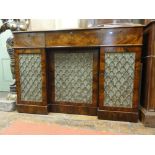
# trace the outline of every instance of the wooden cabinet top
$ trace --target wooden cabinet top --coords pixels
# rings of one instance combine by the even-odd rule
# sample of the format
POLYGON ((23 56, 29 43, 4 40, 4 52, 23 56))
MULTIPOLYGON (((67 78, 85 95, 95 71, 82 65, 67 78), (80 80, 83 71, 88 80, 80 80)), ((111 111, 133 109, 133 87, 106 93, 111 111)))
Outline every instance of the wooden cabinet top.
POLYGON ((14 32, 14 48, 43 48, 64 47, 74 47, 101 46, 141 46, 142 44, 143 26, 128 26, 122 27, 118 26, 116 27, 99 27, 95 28, 79 29, 70 29, 58 30, 38 31, 22 31, 14 32))

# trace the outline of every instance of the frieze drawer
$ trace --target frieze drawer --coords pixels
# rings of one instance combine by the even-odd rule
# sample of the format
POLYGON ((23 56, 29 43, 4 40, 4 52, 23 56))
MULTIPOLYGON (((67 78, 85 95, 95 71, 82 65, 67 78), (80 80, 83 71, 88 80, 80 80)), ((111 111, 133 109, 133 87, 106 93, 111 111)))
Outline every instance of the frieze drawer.
POLYGON ((44 35, 45 37, 44 33, 15 33, 14 36, 15 36, 14 39, 14 48, 40 48, 45 47, 45 39, 44 35))
POLYGON ((76 31, 65 31, 59 32, 47 32, 45 33, 46 47, 59 46, 92 46, 99 45, 101 41, 100 38, 100 31, 98 30, 78 30, 76 31))

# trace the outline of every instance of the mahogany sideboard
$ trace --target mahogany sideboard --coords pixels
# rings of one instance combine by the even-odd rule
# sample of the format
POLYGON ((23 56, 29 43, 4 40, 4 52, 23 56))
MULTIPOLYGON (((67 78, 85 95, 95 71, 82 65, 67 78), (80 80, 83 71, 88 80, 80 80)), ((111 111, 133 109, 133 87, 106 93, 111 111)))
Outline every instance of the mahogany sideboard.
POLYGON ((36 31, 14 32, 15 66, 17 90, 17 108, 18 112, 41 114, 48 114, 48 112, 53 112, 88 115, 95 115, 100 119, 136 122, 138 121, 139 94, 141 73, 141 59, 143 30, 143 26, 118 26, 116 27, 101 27, 82 29, 76 29, 44 31, 36 31))
POLYGON ((146 126, 151 127, 155 127, 155 21, 153 21, 144 27, 143 45, 143 49, 142 60, 143 64, 142 79, 142 86, 141 101, 140 114, 140 118, 144 124, 146 126))

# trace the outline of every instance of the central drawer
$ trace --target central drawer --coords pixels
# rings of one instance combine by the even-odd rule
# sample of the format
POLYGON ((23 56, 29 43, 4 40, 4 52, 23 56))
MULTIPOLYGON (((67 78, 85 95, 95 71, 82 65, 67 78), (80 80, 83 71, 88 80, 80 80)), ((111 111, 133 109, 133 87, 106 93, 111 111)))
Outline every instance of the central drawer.
POLYGON ((76 30, 78 31, 64 31, 60 32, 54 31, 56 32, 51 32, 45 33, 45 37, 46 47, 59 46, 92 46, 99 45, 101 41, 100 40, 100 31, 98 30, 84 30, 86 31, 80 30, 76 30))

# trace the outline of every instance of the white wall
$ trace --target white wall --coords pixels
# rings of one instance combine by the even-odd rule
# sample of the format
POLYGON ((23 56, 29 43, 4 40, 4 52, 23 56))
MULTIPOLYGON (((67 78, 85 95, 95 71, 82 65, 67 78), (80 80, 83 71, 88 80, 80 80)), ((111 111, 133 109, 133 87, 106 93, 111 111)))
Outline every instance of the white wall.
POLYGON ((59 29, 74 28, 78 28, 79 24, 79 19, 31 19, 30 21, 30 25, 29 30, 46 30, 59 29))
MULTIPOLYGON (((12 77, 10 65, 10 60, 9 56, 7 52, 6 46, 6 42, 7 38, 12 36, 12 34, 10 30, 9 30, 5 31, 6 32, 0 34, 0 91, 9 91, 9 85, 10 85, 12 81, 12 77)), ((0 26, 2 23, 0 19, 0 21, 0 26)))

